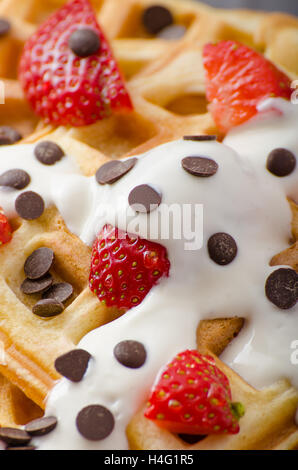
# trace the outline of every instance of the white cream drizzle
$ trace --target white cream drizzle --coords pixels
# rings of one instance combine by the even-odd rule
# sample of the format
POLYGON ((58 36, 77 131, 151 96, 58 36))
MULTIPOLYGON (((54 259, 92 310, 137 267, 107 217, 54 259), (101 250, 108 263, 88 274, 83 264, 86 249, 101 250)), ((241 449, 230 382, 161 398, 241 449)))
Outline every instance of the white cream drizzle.
MULTIPOLYGON (((170 277, 161 281, 159 285, 153 288, 143 302, 120 318, 87 334, 78 345, 93 356, 83 381, 75 385, 64 378, 55 386, 48 399, 46 414, 57 416, 59 423, 55 431, 43 438, 37 440, 39 449, 127 449, 125 429, 131 418, 145 400, 161 368, 179 352, 196 347, 196 329, 201 319, 238 316, 246 318, 245 327, 224 353, 223 359, 245 379, 257 388, 266 386, 283 377, 287 377, 298 388, 297 366, 291 364, 291 343, 297 339, 298 307, 283 312, 269 302, 264 293, 266 278, 276 269, 269 266, 270 258, 287 247, 291 232, 291 212, 285 196, 289 195, 298 200, 298 166, 290 177, 276 178, 265 169, 268 153, 275 148, 284 147, 292 151, 298 160, 298 142, 297 135, 298 107, 279 99, 271 99, 262 104, 259 117, 231 132, 224 145, 217 142, 176 141, 156 148, 138 157, 138 162, 131 172, 112 185, 99 186, 94 179, 80 175, 70 156, 52 167, 45 167, 33 159, 33 145, 7 147, 0 149, 0 172, 13 168, 25 169, 31 176, 32 182, 26 190, 34 190, 43 196, 47 205, 56 204, 68 227, 86 243, 91 244, 99 229, 106 223, 113 223, 112 214, 101 214, 101 205, 111 203, 120 219, 119 228, 127 230, 128 193, 138 184, 151 184, 162 192, 163 204, 204 204, 204 244, 202 249, 195 251, 184 251, 185 240, 157 240, 167 248, 171 265, 170 277), (115 417, 115 427, 110 436, 99 442, 88 441, 80 435, 75 425, 76 416, 84 406, 98 404, 108 407, 115 417), (235 237, 238 247, 238 255, 231 264, 223 267, 216 264, 209 258, 206 245, 210 235, 223 231, 235 237), (113 356, 113 349, 118 342, 127 339, 143 342, 148 354, 145 366, 134 370, 123 367, 113 356), (197 178, 184 171, 181 166, 182 157, 197 155, 214 159, 219 165, 218 173, 210 178, 197 178)), ((10 216, 14 214, 14 201, 20 191, 1 190, 0 204, 10 216)), ((141 214, 137 217, 141 223, 147 215, 141 214)), ((147 237, 141 226, 140 235, 147 237)), ((153 216, 157 218, 160 207, 153 216)))

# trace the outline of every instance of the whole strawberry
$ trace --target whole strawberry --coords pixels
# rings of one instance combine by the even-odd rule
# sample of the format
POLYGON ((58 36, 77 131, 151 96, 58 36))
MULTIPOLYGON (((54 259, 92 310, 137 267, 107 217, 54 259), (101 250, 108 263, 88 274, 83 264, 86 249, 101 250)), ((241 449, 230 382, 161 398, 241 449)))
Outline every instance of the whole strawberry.
POLYGON ((10 242, 12 238, 12 229, 7 218, 4 213, 1 207, 0 209, 0 246, 6 244, 10 242))
POLYGON ((89 284, 91 291, 95 293, 100 301, 103 302, 108 306, 114 306, 120 309, 129 309, 140 304, 154 285, 156 285, 161 278, 169 275, 170 263, 167 257, 167 253, 165 248, 159 244, 131 235, 110 225, 106 225, 99 234, 93 246, 89 284))
POLYGON ((175 357, 162 373, 158 383, 153 387, 149 400, 148 407, 145 412, 145 417, 154 421, 157 425, 174 433, 203 435, 227 433, 235 434, 239 432, 239 419, 244 413, 244 407, 239 403, 232 403, 231 391, 228 379, 216 365, 212 357, 199 354, 196 350, 186 350, 175 357))
POLYGON ((71 0, 49 18, 25 44, 19 67, 19 77, 26 96, 35 112, 47 122, 57 125, 83 126, 91 124, 110 115, 114 112, 132 109, 131 101, 126 89, 119 69, 109 45, 97 22, 94 12, 88 0, 71 0))
POLYGON ((206 72, 207 99, 211 102, 210 110, 218 127, 223 133, 227 133, 233 127, 241 124, 257 114, 257 105, 266 98, 275 97, 290 99, 292 93, 291 80, 272 63, 259 53, 240 43, 233 41, 222 41, 215 44, 207 44, 203 51, 203 61, 206 72))

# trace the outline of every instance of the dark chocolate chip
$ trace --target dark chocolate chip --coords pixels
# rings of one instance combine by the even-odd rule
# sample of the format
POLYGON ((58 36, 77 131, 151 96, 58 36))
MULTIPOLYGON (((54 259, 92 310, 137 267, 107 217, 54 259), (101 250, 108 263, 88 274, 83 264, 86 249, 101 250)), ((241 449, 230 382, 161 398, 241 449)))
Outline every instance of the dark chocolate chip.
POLYGON ((3 18, 0 18, 0 37, 2 37, 6 35, 10 32, 11 28, 11 23, 7 20, 3 18))
POLYGON ((44 318, 53 317, 58 315, 62 313, 64 309, 64 305, 60 302, 54 299, 43 299, 39 301, 33 306, 32 312, 36 315, 44 318))
POLYGON ((75 349, 57 358, 55 362, 55 368, 60 374, 73 382, 78 382, 82 380, 87 369, 91 355, 87 351, 80 349, 75 349))
POLYGON ((272 151, 269 155, 267 161, 267 169, 274 175, 279 177, 283 177, 287 176, 293 172, 296 166, 296 158, 294 154, 288 150, 283 148, 277 148, 272 151))
POLYGON ((46 275, 39 279, 33 280, 26 278, 21 285, 21 290, 24 294, 29 295, 35 294, 42 293, 49 289, 53 282, 53 278, 52 278, 51 274, 46 274, 46 275))
POLYGON ((25 171, 21 169, 11 169, 0 175, 0 186, 6 186, 12 188, 21 190, 28 186, 30 182, 30 178, 29 174, 25 171))
POLYGON ((158 5, 154 5, 144 10, 142 18, 142 21, 145 28, 150 34, 156 34, 166 27, 171 25, 174 21, 172 13, 166 8, 162 6, 158 5))
POLYGON ((64 282, 66 283, 58 283, 53 285, 45 292, 44 293, 42 297, 44 299, 55 299, 62 303, 66 302, 72 295, 73 293, 73 287, 71 284, 64 282))
POLYGON ((272 273, 268 278, 266 282, 265 289, 266 295, 269 300, 280 309, 289 309, 293 307, 296 303, 298 299, 298 274, 293 269, 287 268, 280 268, 272 273))
POLYGON ((203 440, 208 436, 206 435, 200 435, 182 434, 178 434, 179 438, 185 442, 190 445, 193 445, 203 440))
POLYGON ((131 158, 125 161, 116 160, 112 160, 106 163, 99 168, 96 173, 96 179, 98 183, 102 185, 107 184, 113 184, 126 174, 136 165, 137 159, 135 158, 131 158))
POLYGON ((25 431, 20 429, 7 427, 4 427, 0 428, 0 440, 11 446, 18 445, 25 445, 30 442, 31 438, 29 434, 25 431))
POLYGON ((133 207, 136 212, 148 213, 156 209, 161 203, 162 198, 160 193, 155 190, 151 185, 143 184, 136 187, 130 192, 128 200, 131 207, 133 207))
POLYGON ((213 160, 209 158, 197 156, 184 157, 182 161, 182 166, 184 170, 191 174, 195 176, 202 177, 208 177, 212 176, 217 173, 218 168, 218 164, 213 160))
POLYGON ((99 36, 97 32, 92 29, 88 28, 81 28, 74 31, 70 37, 69 42, 69 46, 73 53, 82 58, 88 57, 95 54, 99 51, 101 45, 99 36))
POLYGON ((43 214, 45 207, 44 201, 40 195, 32 191, 24 192, 18 196, 15 202, 15 207, 16 211, 20 217, 26 220, 34 220, 38 218, 43 214))
POLYGON ((78 429, 82 436, 89 440, 96 441, 104 439, 112 433, 115 424, 113 415, 108 409, 103 406, 99 405, 89 405, 81 410, 77 416, 76 420, 76 424, 78 429))
POLYGON ((57 162, 61 160, 65 154, 61 147, 54 143, 55 142, 48 141, 43 141, 36 145, 34 152, 35 156, 39 162, 45 165, 53 165, 57 162))
POLYGON ((40 278, 47 274, 51 268, 53 264, 54 260, 54 252, 49 248, 45 247, 41 247, 32 252, 30 256, 27 259, 24 265, 24 269, 26 276, 30 279, 35 280, 40 278))
POLYGON ((119 363, 120 363, 126 367, 135 369, 136 368, 140 368, 145 363, 147 354, 145 349, 142 343, 135 341, 131 340, 127 340, 119 343, 115 346, 114 350, 114 354, 119 363))
POLYGON ((45 417, 34 420, 29 423, 25 426, 25 430, 29 435, 34 436, 43 436, 49 433, 55 429, 57 425, 57 418, 56 418, 52 416, 47 416, 49 417, 45 417))
POLYGON ((22 139, 22 135, 16 130, 13 128, 9 126, 0 126, 0 145, 11 145, 17 142, 22 139))
POLYGON ((201 141, 199 142, 206 141, 215 141, 217 140, 217 136, 215 135, 188 135, 183 137, 183 140, 192 141, 201 141))
POLYGON ((158 38, 168 40, 177 40, 181 38, 185 35, 186 31, 186 27, 182 25, 171 25, 162 29, 157 35, 158 38))
POLYGON ((229 264, 233 261, 237 254, 238 248, 237 250, 237 245, 233 237, 226 233, 216 233, 209 238, 208 243, 208 250, 210 258, 216 263, 223 266, 229 264))
POLYGON ((10 451, 12 450, 15 451, 29 451, 36 450, 36 447, 34 446, 20 446, 16 447, 8 447, 4 450, 10 451))

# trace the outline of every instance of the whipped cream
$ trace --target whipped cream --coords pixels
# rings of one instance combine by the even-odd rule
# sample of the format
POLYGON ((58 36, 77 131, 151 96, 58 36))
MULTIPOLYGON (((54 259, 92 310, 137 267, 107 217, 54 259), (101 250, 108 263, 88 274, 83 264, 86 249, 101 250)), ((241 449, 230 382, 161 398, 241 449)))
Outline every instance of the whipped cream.
MULTIPOLYGON (((298 105, 285 100, 281 98, 270 98, 260 103, 258 107, 259 114, 244 124, 231 130, 223 142, 231 147, 243 157, 252 162, 255 166, 261 170, 270 152, 277 148, 285 148, 291 151, 297 158, 298 146, 298 136, 297 132, 298 122, 298 105)), ((280 183, 285 189, 287 196, 298 202, 297 197, 296 172, 284 178, 280 178, 280 183)))
MULTIPOLYGON (((68 227, 90 246, 98 231, 106 223, 114 223, 116 214, 119 229, 128 230, 131 222, 128 195, 136 185, 147 184, 159 189, 164 205, 203 204, 204 218, 191 221, 204 233, 202 249, 185 250, 185 239, 162 239, 158 230, 155 240, 166 247, 171 265, 170 275, 153 288, 142 303, 118 319, 87 334, 78 345, 93 355, 86 373, 81 383, 73 383, 65 379, 60 380, 49 395, 45 414, 57 416, 59 423, 57 428, 46 437, 37 440, 39 449, 126 449, 128 445, 125 430, 130 420, 147 398, 150 390, 161 370, 178 352, 196 347, 196 329, 201 319, 238 316, 247 319, 244 328, 223 354, 223 359, 245 379, 259 389, 285 376, 298 388, 297 366, 291 364, 291 343, 297 339, 297 306, 287 311, 278 310, 265 296, 264 286, 269 275, 278 268, 268 266, 272 257, 286 248, 291 234, 291 212, 286 197, 290 196, 298 200, 298 167, 289 177, 279 178, 266 171, 266 161, 270 150, 281 147, 292 151, 298 160, 297 124, 298 108, 279 99, 263 102, 260 116, 230 133, 223 144, 216 142, 177 141, 165 144, 137 157, 139 161, 131 171, 113 185, 98 186, 95 177, 87 178, 79 174, 70 157, 66 157, 53 167, 39 168, 40 162, 32 164, 33 146, 19 146, 0 149, 0 172, 13 168, 25 169, 32 177, 32 184, 25 190, 34 190, 44 197, 47 204, 56 204, 68 227), (88 441, 79 434, 75 424, 77 414, 87 405, 103 405, 113 413, 116 427, 106 439, 96 442, 88 441), (218 266, 209 257, 207 247, 208 238, 216 232, 226 232, 234 238, 238 247, 238 255, 228 266, 218 266), (126 339, 142 342, 147 352, 147 360, 140 369, 131 369, 122 366, 114 357, 113 350, 117 343, 126 339), (215 160, 219 166, 217 173, 209 178, 196 178, 182 169, 181 160, 188 156, 202 156, 215 160), (48 181, 38 184, 39 176, 44 170, 48 181), (7 163, 7 151, 14 155, 13 165, 7 163), (101 210, 108 203, 115 209, 111 212, 101 210), (55 166, 61 165, 57 176, 55 166)), ((0 191, 0 205, 11 214, 18 191, 0 191)), ((139 214, 136 219, 139 223, 139 236, 149 238, 146 228, 147 214, 139 214)), ((164 210, 161 206, 151 214, 154 225, 164 210)))
MULTIPOLYGON (((280 98, 271 98, 262 102, 258 107, 259 114, 248 122, 231 130, 225 139, 224 144, 229 146, 256 168, 258 174, 264 186, 268 184, 273 176, 268 172, 264 171, 264 166, 269 153, 276 148, 284 148, 290 151, 298 158, 298 139, 297 135, 298 117, 298 106, 280 98)), ((259 352, 254 346, 258 335, 255 335, 255 325, 251 325, 251 331, 239 336, 238 341, 232 342, 221 357, 231 368, 241 374, 255 386, 262 386, 262 378, 256 381, 256 372, 254 368, 257 364, 259 352)), ((276 178, 279 185, 287 196, 298 203, 297 166, 295 171, 290 175, 284 178, 276 178)), ((274 346, 280 351, 277 356, 283 361, 290 362, 288 353, 290 344, 283 334, 287 317, 286 313, 284 320, 277 325, 284 340, 274 346)), ((258 361, 268 370, 276 370, 270 359, 266 366, 265 356, 261 355, 258 361)), ((294 383, 297 387, 298 379, 298 367, 293 365, 294 383)), ((293 332, 293 340, 298 339, 297 324, 297 313, 295 313, 296 321, 296 326, 293 332)), ((280 213, 277 209, 276 214, 278 225, 280 213)), ((268 341, 265 336, 263 348, 268 341)), ((259 374, 262 375, 263 368, 259 368, 259 374)), ((294 310, 298 311, 297 304, 294 310)), ((270 244, 270 235, 268 241, 270 244)))
MULTIPOLYGON (((67 179, 71 174, 71 179, 82 178, 75 160, 68 156, 65 156, 54 165, 45 165, 40 163, 34 155, 35 144, 20 144, 16 146, 5 146, 1 147, 0 156, 0 174, 12 169, 21 169, 27 172, 30 176, 30 184, 22 191, 7 187, 0 187, 0 204, 8 218, 16 217, 15 200, 22 192, 29 191, 33 191, 39 194, 43 197, 46 207, 55 204, 57 208, 64 207, 66 203, 63 195, 63 200, 60 196, 60 186, 64 185, 67 179)), ((84 209, 81 199, 77 196, 76 201, 80 208, 84 209)), ((74 209, 73 214, 69 219, 72 224, 72 217, 75 218, 74 209)))

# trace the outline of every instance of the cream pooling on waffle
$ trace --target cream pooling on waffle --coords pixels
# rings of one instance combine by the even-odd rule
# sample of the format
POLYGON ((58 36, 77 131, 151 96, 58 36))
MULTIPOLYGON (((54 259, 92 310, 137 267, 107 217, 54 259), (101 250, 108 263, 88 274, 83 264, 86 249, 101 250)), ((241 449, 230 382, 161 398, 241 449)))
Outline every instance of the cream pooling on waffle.
MULTIPOLYGON (((243 156, 246 160, 251 162, 261 173, 264 167, 264 160, 274 148, 285 148, 291 151, 297 158, 298 144, 297 134, 298 112, 298 106, 290 103, 282 99, 272 99, 266 100, 258 106, 258 112, 268 114, 265 119, 261 115, 240 126, 233 129, 224 140, 225 144, 231 147, 243 156)), ((254 367, 258 359, 254 351, 253 344, 256 339, 252 339, 253 335, 252 329, 238 337, 238 341, 232 342, 222 355, 222 360, 237 372, 241 374, 244 366, 246 378, 254 384, 254 380, 255 372, 254 367), (255 355, 255 360, 252 360, 252 355, 255 355)), ((298 203, 297 168, 295 173, 285 178, 278 178, 279 182, 283 187, 288 197, 298 203)), ((262 175, 264 185, 268 185, 271 174, 266 171, 264 176, 262 175)), ((277 225, 282 222, 280 218, 281 213, 276 209, 276 220, 277 225)), ((289 343, 284 345, 290 352, 290 340, 289 343)), ((296 372, 295 383, 297 384, 298 376, 296 365, 296 372)), ((298 333, 293 332, 293 340, 298 339, 294 337, 298 333)), ((280 330, 284 327, 283 323, 280 323, 280 330)), ((260 385, 262 381, 261 379, 255 385, 260 385)), ((287 314, 284 318, 286 322, 287 314)), ((295 328, 297 332, 297 322, 295 328)), ((277 343, 274 347, 278 347, 277 343)), ((269 348, 268 352, 271 353, 269 348)))
MULTIPOLYGON (((238 255, 229 266, 218 266, 209 258, 206 246, 196 251, 184 251, 185 240, 158 240, 167 248, 171 265, 170 276, 153 289, 140 306, 133 309, 117 320, 88 334, 80 343, 79 347, 88 351, 93 357, 82 382, 76 385, 63 379, 54 389, 49 398, 47 412, 58 417, 59 425, 53 433, 40 441, 40 448, 127 448, 125 429, 132 416, 142 404, 160 369, 178 352, 188 348, 195 348, 195 332, 200 319, 241 316, 249 320, 248 325, 233 343, 241 345, 242 357, 238 350, 229 359, 243 378, 258 387, 269 384, 283 376, 290 378, 294 385, 298 386, 295 366, 290 364, 290 344, 295 339, 295 308, 288 311, 280 311, 265 297, 264 288, 267 277, 277 268, 269 268, 268 263, 272 256, 284 249, 290 234, 291 213, 285 197, 289 194, 297 199, 297 171, 285 178, 277 178, 266 170, 266 159, 271 149, 285 147, 297 154, 295 143, 295 128, 298 116, 296 107, 279 100, 268 100, 267 104, 273 105, 281 110, 273 119, 281 130, 280 135, 272 125, 273 133, 270 140, 270 148, 256 159, 248 158, 216 142, 202 142, 180 141, 164 145, 139 157, 134 169, 114 185, 99 187, 94 178, 88 179, 77 174, 75 168, 67 175, 61 175, 61 185, 56 181, 50 196, 46 196, 42 185, 34 189, 45 198, 46 202, 56 204, 70 229, 91 245, 97 232, 106 222, 114 222, 99 212, 100 205, 108 201, 121 212, 126 211, 128 193, 138 184, 152 184, 161 191, 163 204, 200 203, 204 205, 204 237, 206 241, 212 234, 222 231, 229 233, 238 243, 238 255), (91 442, 81 437, 75 426, 75 418, 82 408, 94 404, 103 405, 113 413, 116 423, 113 432, 102 442, 91 442), (147 349, 147 361, 141 369, 134 370, 126 368, 117 362, 113 355, 113 350, 117 343, 129 339, 140 341, 147 349), (204 179, 195 177, 182 170, 181 161, 185 156, 205 155, 219 164, 217 175, 204 179), (82 210, 79 214, 73 198, 78 195, 82 210), (287 129, 287 137, 285 142, 283 129, 287 129), (118 207, 119 199, 123 203, 118 207), (248 359, 245 353, 249 349, 248 359)), ((258 121, 256 135, 268 121, 265 117, 262 125, 258 121)), ((27 169, 22 164, 24 158, 12 166, 27 169)), ((14 200, 15 192, 6 193, 6 198, 14 200)), ((44 169, 49 176, 56 165, 44 169)), ((7 200, 2 203, 4 210, 10 209, 7 200)), ((125 217, 119 228, 126 230, 125 217)), ((28 169, 28 173, 34 176, 34 168, 28 169)), ((28 147, 29 154, 33 154, 33 147, 28 147)), ((244 151, 247 144, 243 138, 244 151)), ((141 230, 139 235, 147 237, 141 230)), ((140 219, 148 216, 139 215, 140 219)))

